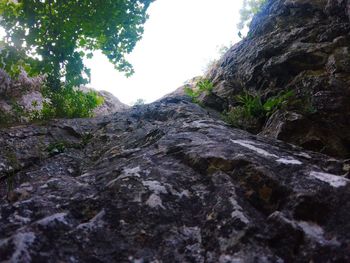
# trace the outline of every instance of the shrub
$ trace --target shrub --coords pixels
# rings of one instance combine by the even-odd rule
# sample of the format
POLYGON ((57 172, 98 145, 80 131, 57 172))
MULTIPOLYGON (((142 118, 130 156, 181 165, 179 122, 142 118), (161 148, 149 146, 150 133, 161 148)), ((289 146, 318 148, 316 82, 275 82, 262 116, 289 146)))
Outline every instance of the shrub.
POLYGON ((285 107, 291 101, 291 97, 294 96, 294 92, 290 91, 282 92, 275 96, 269 98, 263 103, 260 94, 253 94, 245 90, 242 94, 236 96, 235 99, 238 105, 234 107, 229 111, 224 113, 223 117, 225 121, 235 127, 245 129, 254 132, 258 130, 261 125, 266 121, 266 118, 270 116, 279 109, 285 107))
POLYGON ((11 122, 12 118, 10 117, 12 117, 9 113, 5 111, 0 108, 0 125, 5 125, 11 122))
POLYGON ((198 103, 199 103, 198 97, 199 99, 200 95, 204 93, 209 94, 212 92, 214 87, 212 82, 210 80, 206 79, 200 79, 202 80, 198 81, 194 89, 193 89, 190 87, 185 87, 184 92, 185 90, 185 94, 191 98, 193 102, 198 103))
POLYGON ((8 111, 0 108, 0 123, 5 125, 29 121, 42 120, 47 120, 53 118, 72 118, 91 117, 94 109, 103 103, 103 98, 94 91, 84 91, 79 89, 64 87, 57 90, 53 90, 45 83, 45 79, 43 76, 29 77, 25 71, 22 68, 19 74, 20 75, 11 77, 3 70, 0 70, 0 79, 1 85, 0 94, 4 97, 2 98, 12 109, 8 111), (44 98, 42 108, 37 101, 32 101, 32 109, 19 104, 20 98, 27 93, 32 91, 41 91, 44 98))
POLYGON ((134 104, 133 102, 133 106, 138 106, 145 105, 146 101, 144 99, 140 98, 139 99, 138 98, 134 104))
POLYGON ((244 112, 247 116, 260 117, 262 117, 264 113, 264 109, 263 105, 261 101, 261 97, 258 95, 254 95, 246 91, 245 92, 235 97, 236 101, 241 107, 244 112))
POLYGON ((223 57, 230 49, 233 45, 234 44, 233 42, 229 42, 228 44, 219 46, 217 51, 218 55, 216 58, 212 59, 209 61, 207 63, 203 68, 204 77, 205 76, 207 76, 211 74, 211 71, 218 67, 220 62, 223 57))
POLYGON ((68 144, 64 141, 59 141, 61 142, 57 142, 49 144, 46 150, 49 154, 51 156, 58 155, 56 154, 63 153, 65 151, 67 146, 65 145, 68 144))
POLYGON ((261 125, 261 118, 257 118, 247 112, 246 108, 239 106, 233 108, 229 111, 223 113, 223 120, 234 127, 239 128, 250 131, 251 132, 257 132, 261 125))
POLYGON ((49 99, 44 102, 43 107, 40 118, 44 119, 59 118, 77 118, 92 117, 94 109, 103 103, 103 98, 98 95, 97 92, 93 91, 85 92, 71 88, 63 88, 57 91, 53 91, 45 87, 43 91, 45 97, 49 99))
POLYGON ((82 149, 90 142, 93 137, 90 133, 87 133, 82 135, 81 140, 80 142, 71 142, 63 140, 58 140, 60 141, 53 142, 48 145, 45 150, 47 151, 50 156, 53 156, 64 152, 69 149, 82 149))
POLYGON ((250 27, 250 24, 255 14, 256 15, 260 11, 262 7, 267 1, 268 0, 243 0, 243 5, 239 12, 240 12, 240 21, 237 25, 237 29, 241 31, 239 31, 239 36, 242 37, 241 29, 242 30, 243 30, 250 27))
MULTIPOLYGON (((33 118, 72 117, 90 117, 93 109, 101 103, 102 99, 93 92, 84 93, 73 88, 90 82, 90 70, 84 65, 83 60, 92 57, 94 51, 100 50, 118 70, 130 75, 134 72, 132 65, 126 59, 126 55, 132 51, 143 34, 143 26, 148 17, 147 10, 153 0, 84 1, 68 0, 64 1, 24 0, 19 1, 9 0, 0 0, 0 25, 6 32, 4 39, 0 41, 0 68, 5 70, 13 79, 18 77, 23 69, 31 76, 45 76, 45 89, 44 96, 48 99, 44 106, 43 112, 33 118)), ((1 95, 14 86, 4 85, 0 89, 1 95)))

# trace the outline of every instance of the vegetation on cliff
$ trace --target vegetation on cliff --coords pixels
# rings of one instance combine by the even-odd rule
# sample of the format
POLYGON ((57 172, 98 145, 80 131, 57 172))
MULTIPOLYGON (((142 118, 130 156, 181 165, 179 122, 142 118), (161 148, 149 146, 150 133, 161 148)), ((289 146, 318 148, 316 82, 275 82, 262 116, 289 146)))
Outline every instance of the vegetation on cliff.
MULTIPOLYGON (((86 0, 82 1, 22 0, 18 1, 2 0, 0 4, 0 14, 2 18, 0 24, 6 31, 6 35, 1 44, 0 67, 5 69, 10 75, 16 76, 23 67, 32 76, 39 75, 46 75, 47 95, 52 103, 50 107, 58 106, 64 109, 65 105, 60 105, 61 101, 77 100, 83 98, 76 105, 83 104, 87 107, 97 107, 99 99, 91 93, 81 93, 72 89, 90 81, 90 71, 83 63, 83 58, 91 58, 95 50, 101 50, 115 66, 119 70, 129 75, 133 73, 133 69, 130 63, 126 60, 125 55, 132 51, 137 41, 141 38, 143 31, 143 25, 147 18, 146 12, 152 0, 141 0, 131 1, 127 0, 115 1, 92 1, 86 0), (94 102, 84 104, 85 101, 94 102)), ((70 116, 67 111, 62 114, 70 116)), ((75 107, 75 104, 70 104, 69 107, 75 107)), ((82 117, 87 115, 81 112, 82 117)))
POLYGON ((239 30, 243 30, 245 27, 249 27, 252 19, 261 9, 263 5, 264 4, 265 4, 267 0, 244 0, 243 3, 243 5, 240 11, 240 21, 237 26, 237 27, 239 30))

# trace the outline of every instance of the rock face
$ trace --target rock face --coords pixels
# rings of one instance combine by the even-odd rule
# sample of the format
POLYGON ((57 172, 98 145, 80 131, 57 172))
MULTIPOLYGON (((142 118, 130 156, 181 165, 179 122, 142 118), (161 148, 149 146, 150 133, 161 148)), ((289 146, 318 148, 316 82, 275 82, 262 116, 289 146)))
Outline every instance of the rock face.
POLYGON ((98 117, 99 116, 103 116, 117 112, 121 112, 131 107, 123 103, 111 93, 106 91, 98 91, 99 95, 104 98, 104 103, 98 107, 94 110, 94 116, 98 117))
POLYGON ((201 76, 197 76, 188 80, 181 86, 174 91, 164 96, 162 99, 165 98, 176 97, 180 96, 184 96, 186 95, 185 88, 187 87, 193 89, 195 88, 197 83, 201 80, 201 76))
POLYGON ((0 194, 0 262, 350 262, 350 196, 349 163, 311 152, 271 139, 252 135, 241 130, 233 129, 198 106, 180 98, 169 98, 149 105, 135 107, 125 112, 93 119, 61 120, 49 123, 44 126, 30 125, 4 129, 0 131, 0 194))
POLYGON ((104 100, 103 104, 94 109, 93 114, 96 117, 108 115, 117 112, 121 112, 131 107, 123 103, 111 93, 103 90, 96 90, 90 87, 82 86, 79 89, 84 92, 88 92, 93 91, 98 92, 96 93, 104 99, 104 100))
POLYGON ((44 99, 40 91, 42 84, 43 86, 44 78, 40 76, 36 77, 29 77, 25 71, 22 71, 19 75, 17 79, 11 79, 10 77, 4 70, 0 69, 0 124, 6 123, 17 122, 27 122, 28 118, 24 116, 23 112, 33 113, 35 111, 41 111, 44 99))
MULTIPOLYGON (((261 130, 261 134, 296 144, 308 149, 321 152, 340 157, 350 157, 350 25, 350 1, 344 0, 319 0, 315 1, 305 0, 269 0, 261 13, 253 20, 250 34, 247 38, 234 46, 224 56, 218 64, 208 75, 215 85, 214 95, 218 96, 231 106, 235 104, 234 96, 240 93, 245 89, 258 91, 264 99, 283 90, 294 90, 297 97, 305 100, 305 108, 293 109, 277 113, 270 118, 261 130)), ((223 103, 210 106, 221 110, 223 103)))

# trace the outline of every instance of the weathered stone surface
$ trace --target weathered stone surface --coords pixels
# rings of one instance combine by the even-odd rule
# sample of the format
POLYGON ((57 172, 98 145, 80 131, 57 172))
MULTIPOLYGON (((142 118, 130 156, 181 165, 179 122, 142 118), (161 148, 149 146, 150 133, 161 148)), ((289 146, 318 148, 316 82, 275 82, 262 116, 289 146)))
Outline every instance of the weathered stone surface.
MULTIPOLYGON (((207 96, 206 92, 205 92, 201 94, 200 95, 197 99, 202 102, 202 105, 206 105, 206 106, 211 108, 218 112, 222 112, 223 111, 227 108, 227 104, 225 100, 213 93, 212 92, 210 96, 207 96)), ((203 79, 203 76, 197 76, 187 81, 181 86, 174 91, 168 94, 167 94, 163 97, 161 99, 165 98, 169 98, 181 96, 188 96, 186 93, 186 88, 191 88, 189 89, 196 90, 197 88, 197 83, 203 79)))
MULTIPOLYGON (((61 120, 35 125, 26 125, 0 129, 0 262, 286 262, 350 262, 350 159, 342 160, 305 150, 310 149, 336 156, 349 156, 350 140, 349 16, 349 0, 271 0, 264 11, 253 22, 251 35, 230 50, 209 74, 215 85, 214 96, 200 97, 207 106, 220 111, 234 103, 233 96, 245 88, 260 91, 264 98, 281 90, 293 89, 299 97, 309 96, 309 111, 294 108, 276 112, 271 116, 258 136, 227 126, 211 108, 206 110, 181 97, 183 89, 153 104, 134 107, 112 115, 90 119, 61 120), (300 145, 305 149, 276 140, 276 138, 300 145)), ((8 92, 11 85, 9 79, 0 75, 0 94, 8 92)))
POLYGON ((283 90, 294 90, 297 98, 307 98, 306 108, 313 110, 297 109, 300 117, 298 122, 285 121, 284 112, 274 115, 268 123, 273 126, 266 125, 261 133, 296 144, 302 145, 307 149, 320 151, 335 156, 350 158, 350 44, 349 1, 343 0, 320 0, 316 1, 304 0, 270 0, 262 12, 253 20, 250 34, 247 38, 231 48, 207 77, 213 81, 215 85, 214 94, 226 101, 228 106, 235 105, 234 96, 240 93, 245 89, 258 91, 264 99, 283 90), (308 122, 308 126, 298 126, 299 122, 308 122), (281 133, 274 130, 278 122, 281 133), (315 139, 319 143, 313 148, 315 139))
POLYGON ((94 116, 98 117, 99 116, 103 116, 117 112, 121 112, 131 107, 123 103, 111 93, 106 91, 98 91, 99 95, 104 98, 104 103, 98 107, 94 110, 94 116))
POLYGON ((16 79, 11 79, 9 75, 2 69, 0 69, 0 125, 6 123, 11 123, 28 122, 29 120, 28 116, 24 116, 24 112, 31 114, 42 109, 44 99, 40 91, 44 81, 44 77, 40 76, 36 77, 29 77, 26 72, 22 70, 16 79))
POLYGON ((17 97, 23 93, 24 92, 32 92, 40 90, 44 80, 44 77, 40 76, 36 77, 29 77, 23 69, 18 76, 17 79, 11 79, 11 77, 2 69, 0 69, 0 93, 1 97, 11 96, 13 97, 17 97))
POLYGON ((201 76, 197 76, 188 80, 181 86, 174 91, 168 94, 167 94, 162 98, 160 99, 166 98, 182 96, 184 96, 186 95, 185 88, 188 87, 192 89, 194 89, 195 88, 197 83, 201 80, 202 77, 201 76))
POLYGON ((32 125, 9 128, 0 130, 0 174, 1 178, 0 225, 0 262, 349 262, 350 222, 350 195, 349 162, 333 159, 324 155, 309 152, 284 143, 231 128, 198 106, 180 98, 170 98, 149 105, 134 107, 128 111, 103 118, 55 121, 42 126, 32 125))

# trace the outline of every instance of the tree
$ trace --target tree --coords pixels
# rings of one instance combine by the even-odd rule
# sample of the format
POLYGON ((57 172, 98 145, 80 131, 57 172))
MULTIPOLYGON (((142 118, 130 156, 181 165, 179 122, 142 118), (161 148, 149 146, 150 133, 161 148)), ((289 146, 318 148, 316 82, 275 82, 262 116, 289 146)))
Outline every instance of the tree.
POLYGON ((16 58, 16 64, 13 59, 11 63, 25 67, 31 75, 40 74, 46 74, 48 85, 52 90, 60 89, 63 83, 65 87, 72 88, 89 82, 91 72, 83 64, 83 57, 91 58, 93 50, 101 50, 115 66, 119 70, 129 75, 133 73, 133 69, 124 56, 132 51, 137 41, 141 38, 143 31, 143 25, 147 18, 146 12, 152 0, 27 0, 0 0, 0 25, 6 29, 6 35, 4 43, 7 53, 2 52, 3 61, 8 59, 8 54, 22 54, 21 58, 16 58))
POLYGON ((137 101, 133 103, 133 107, 134 106, 144 105, 146 102, 144 99, 140 98, 136 100, 137 101))
MULTIPOLYGON (((237 26, 237 27, 239 30, 243 30, 245 28, 250 26, 250 23, 254 15, 258 13, 261 9, 263 5, 264 4, 265 4, 267 0, 243 0, 243 5, 240 11, 240 21, 237 26)), ((241 34, 241 32, 238 33, 241 34)))

